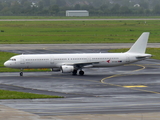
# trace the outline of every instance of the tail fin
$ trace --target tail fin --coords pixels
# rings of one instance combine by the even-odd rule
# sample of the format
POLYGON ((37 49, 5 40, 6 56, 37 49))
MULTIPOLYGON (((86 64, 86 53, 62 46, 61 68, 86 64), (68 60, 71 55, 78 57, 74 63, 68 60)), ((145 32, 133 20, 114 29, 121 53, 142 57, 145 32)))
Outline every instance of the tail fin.
POLYGON ((133 45, 127 52, 128 53, 137 53, 144 54, 146 50, 147 44, 149 37, 150 32, 149 34, 149 32, 146 32, 142 33, 142 34, 138 39, 133 45))

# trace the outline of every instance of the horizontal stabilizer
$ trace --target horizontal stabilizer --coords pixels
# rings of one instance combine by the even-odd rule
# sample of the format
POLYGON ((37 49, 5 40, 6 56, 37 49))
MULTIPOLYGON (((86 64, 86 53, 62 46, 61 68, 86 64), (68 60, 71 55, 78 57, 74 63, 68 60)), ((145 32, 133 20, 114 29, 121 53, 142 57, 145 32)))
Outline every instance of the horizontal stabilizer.
POLYGON ((144 59, 152 57, 152 55, 150 54, 143 54, 145 55, 137 56, 136 59, 140 59, 138 60, 143 59, 144 59))

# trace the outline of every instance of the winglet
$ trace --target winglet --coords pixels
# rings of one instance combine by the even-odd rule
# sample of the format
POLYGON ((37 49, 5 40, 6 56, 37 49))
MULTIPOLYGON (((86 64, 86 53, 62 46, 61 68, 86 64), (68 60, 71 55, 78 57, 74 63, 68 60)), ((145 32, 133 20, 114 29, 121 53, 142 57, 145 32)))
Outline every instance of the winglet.
POLYGON ((149 32, 146 32, 142 33, 142 34, 138 39, 133 45, 127 52, 128 53, 137 53, 144 54, 146 50, 147 44, 149 37, 150 32, 149 34, 149 32))

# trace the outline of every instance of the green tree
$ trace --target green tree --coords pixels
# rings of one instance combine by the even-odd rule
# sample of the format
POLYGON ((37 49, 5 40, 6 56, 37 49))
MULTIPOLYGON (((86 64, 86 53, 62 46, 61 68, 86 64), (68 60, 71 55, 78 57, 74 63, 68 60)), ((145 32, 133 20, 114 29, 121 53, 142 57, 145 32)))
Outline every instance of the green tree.
POLYGON ((51 4, 50 0, 43 0, 44 2, 44 6, 48 6, 47 7, 51 5, 51 4))
POLYGON ((107 4, 105 4, 101 6, 100 9, 102 12, 103 10, 103 14, 108 14, 110 12, 109 8, 107 4))
POLYGON ((3 8, 3 4, 4 3, 0 2, 0 12, 3 8))
POLYGON ((160 9, 160 4, 158 4, 154 7, 153 12, 153 13, 158 14, 160 14, 160 10, 159 7, 160 9))
POLYGON ((140 3, 140 6, 144 9, 149 9, 149 3, 145 2, 147 1, 142 0, 140 3))
POLYGON ((22 0, 21 4, 22 8, 21 13, 25 15, 27 15, 31 13, 31 2, 30 2, 27 0, 22 0))
POLYGON ((61 6, 65 6, 66 4, 66 0, 56 0, 56 5, 61 6))
POLYGON ((57 14, 59 11, 59 6, 57 5, 52 5, 49 10, 50 13, 53 14, 57 14))
POLYGON ((13 1, 11 4, 11 10, 14 16, 14 13, 16 15, 21 13, 21 11, 22 7, 20 3, 16 1, 13 1))
POLYGON ((120 5, 119 4, 115 4, 111 9, 111 13, 116 14, 118 14, 120 11, 120 5))
POLYGON ((123 14, 131 14, 133 12, 126 6, 122 6, 120 9, 120 13, 123 14))
POLYGON ((74 8, 76 10, 80 10, 81 8, 80 4, 76 4, 74 8))
POLYGON ((42 1, 41 0, 38 4, 39 11, 42 11, 44 7, 44 5, 42 1))

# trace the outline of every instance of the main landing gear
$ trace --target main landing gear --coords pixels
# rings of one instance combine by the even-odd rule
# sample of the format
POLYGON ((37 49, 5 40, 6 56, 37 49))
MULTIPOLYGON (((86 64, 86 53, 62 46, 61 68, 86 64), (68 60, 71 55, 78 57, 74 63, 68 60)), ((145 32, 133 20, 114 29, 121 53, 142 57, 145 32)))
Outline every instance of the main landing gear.
POLYGON ((77 75, 77 70, 73 70, 72 75, 77 75))
MULTIPOLYGON (((79 75, 83 76, 84 75, 84 71, 80 70, 79 73, 79 75)), ((72 75, 77 75, 77 70, 73 70, 72 75)))
POLYGON ((80 70, 79 73, 79 75, 83 76, 84 75, 84 71, 80 70))

